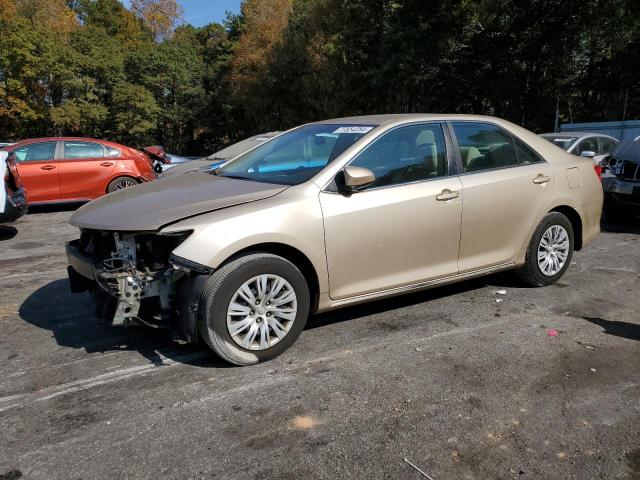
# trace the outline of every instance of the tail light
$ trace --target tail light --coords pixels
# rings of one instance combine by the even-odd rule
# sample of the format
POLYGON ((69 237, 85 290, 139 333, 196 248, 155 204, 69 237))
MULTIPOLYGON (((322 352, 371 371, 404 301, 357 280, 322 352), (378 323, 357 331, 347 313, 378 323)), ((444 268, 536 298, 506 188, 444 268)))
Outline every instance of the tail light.
POLYGON ((596 164, 594 166, 594 170, 596 174, 600 180, 602 179, 602 175, 603 169, 600 165, 596 164))
POLYGON ((4 179, 6 183, 11 185, 16 190, 23 187, 15 159, 15 155, 12 151, 7 157, 6 162, 7 167, 5 173, 5 177, 4 179))

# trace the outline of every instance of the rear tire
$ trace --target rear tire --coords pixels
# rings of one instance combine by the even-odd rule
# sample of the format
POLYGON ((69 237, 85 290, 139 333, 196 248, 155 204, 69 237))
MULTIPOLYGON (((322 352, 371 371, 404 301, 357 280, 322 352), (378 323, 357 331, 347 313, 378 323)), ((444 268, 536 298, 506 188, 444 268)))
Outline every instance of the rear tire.
POLYGON ((538 287, 551 285, 563 276, 571 262, 574 248, 574 232, 570 221, 566 216, 558 212, 549 212, 542 220, 536 229, 532 237, 526 253, 525 264, 515 272, 518 278, 529 285, 538 287))
POLYGON ((117 178, 110 182, 107 188, 107 193, 111 193, 115 191, 121 190, 138 184, 137 180, 131 177, 127 176, 123 176, 117 178))
POLYGON ((291 346, 305 327, 310 307, 309 287, 303 275, 295 265, 282 257, 265 253, 254 253, 235 259, 213 273, 207 281, 199 302, 198 313, 198 329, 206 344, 223 359, 233 364, 242 366, 254 364, 275 358, 291 346))

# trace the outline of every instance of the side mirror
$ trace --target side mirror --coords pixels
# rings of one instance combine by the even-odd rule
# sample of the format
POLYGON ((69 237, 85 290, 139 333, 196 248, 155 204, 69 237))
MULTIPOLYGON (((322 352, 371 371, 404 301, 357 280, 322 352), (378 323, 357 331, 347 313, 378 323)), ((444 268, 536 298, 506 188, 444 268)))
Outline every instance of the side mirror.
POLYGON ((593 151, 582 151, 580 155, 581 157, 592 158, 596 156, 596 153, 593 151))
POLYGON ((371 184, 375 181, 375 174, 370 170, 364 167, 348 166, 343 169, 344 179, 344 184, 347 189, 352 192, 357 191, 358 189, 371 184))

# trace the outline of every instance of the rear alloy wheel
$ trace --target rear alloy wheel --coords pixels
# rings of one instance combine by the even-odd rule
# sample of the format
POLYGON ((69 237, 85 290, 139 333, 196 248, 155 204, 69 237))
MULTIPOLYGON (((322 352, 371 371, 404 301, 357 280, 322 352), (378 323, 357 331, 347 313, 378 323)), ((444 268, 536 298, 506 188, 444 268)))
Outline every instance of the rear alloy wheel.
POLYGON ((544 286, 551 285, 563 275, 571 262, 574 246, 574 233, 571 223, 566 216, 558 212, 550 212, 542 220, 533 235, 526 253, 525 264, 515 272, 521 280, 533 286, 544 286))
POLYGON ((559 273, 566 264, 570 246, 568 231, 561 225, 551 225, 544 233, 538 246, 537 253, 538 269, 546 276, 551 277, 559 273))
POLYGON ((298 268, 286 259, 272 254, 257 253, 244 256, 230 262, 212 274, 205 286, 198 307, 198 323, 200 334, 209 347, 222 358, 237 365, 250 365, 276 357, 293 344, 305 326, 310 306, 310 296, 307 282, 298 268))
POLYGON ((108 184, 107 193, 110 193, 127 188, 137 185, 138 183, 134 178, 130 177, 118 177, 108 184))

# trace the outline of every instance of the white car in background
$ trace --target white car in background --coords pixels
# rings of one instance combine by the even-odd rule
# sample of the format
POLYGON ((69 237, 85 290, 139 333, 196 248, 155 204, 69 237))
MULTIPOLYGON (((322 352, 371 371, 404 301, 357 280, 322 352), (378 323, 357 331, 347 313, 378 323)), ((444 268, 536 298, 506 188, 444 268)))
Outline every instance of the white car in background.
POLYGON ((8 152, 0 150, 0 180, 0 210, 0 222, 4 223, 14 221, 26 213, 28 205, 26 193, 22 185, 15 162, 15 155, 11 156, 8 152))
POLYGON ((541 134, 540 136, 569 153, 582 157, 593 158, 597 164, 606 156, 610 154, 619 142, 617 139, 608 135, 591 132, 561 132, 559 133, 549 133, 541 134))

